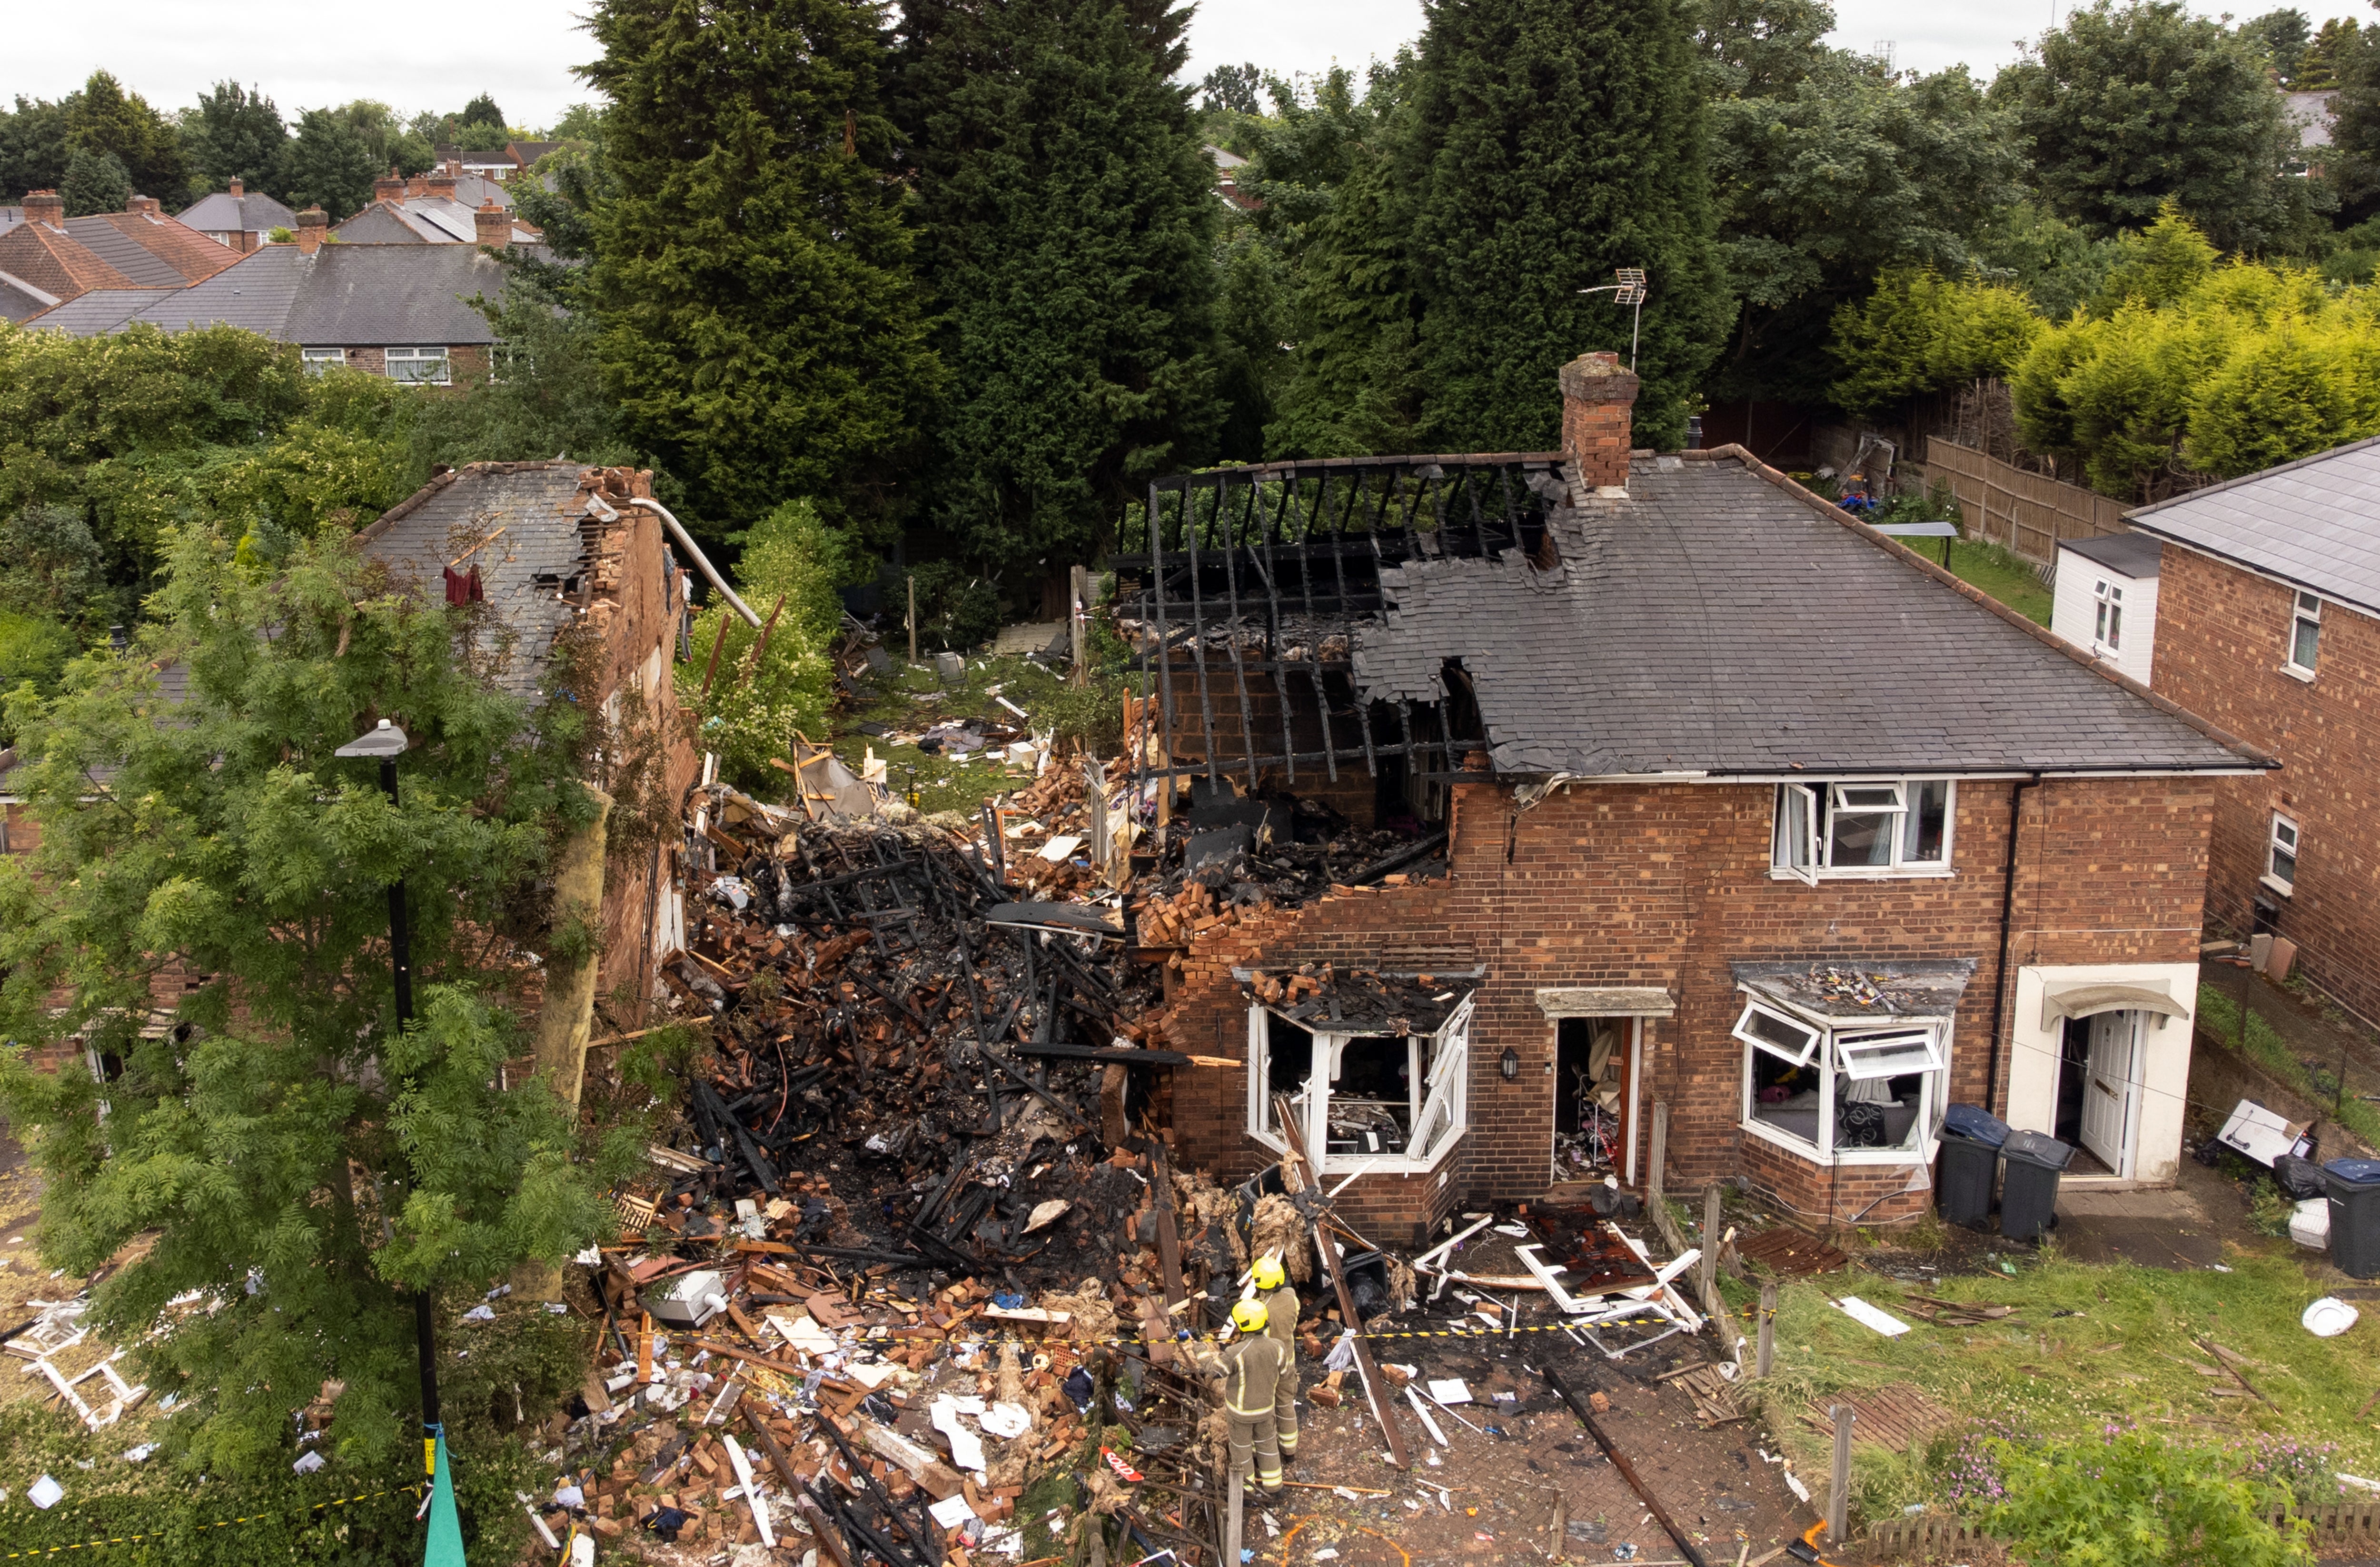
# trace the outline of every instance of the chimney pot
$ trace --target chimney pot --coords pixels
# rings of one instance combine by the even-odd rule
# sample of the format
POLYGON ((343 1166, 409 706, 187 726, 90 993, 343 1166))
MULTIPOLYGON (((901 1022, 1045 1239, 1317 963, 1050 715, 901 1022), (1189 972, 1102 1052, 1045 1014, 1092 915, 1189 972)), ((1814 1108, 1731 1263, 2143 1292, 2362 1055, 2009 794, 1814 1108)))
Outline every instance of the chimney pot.
POLYGON ((244 183, 242 177, 235 176, 230 178, 228 185, 228 193, 234 200, 244 198, 244 183))
POLYGON ((401 201, 407 194, 406 182, 398 174, 395 167, 392 166, 387 176, 375 180, 373 197, 374 202, 401 201))
POLYGON ((64 221, 63 198, 55 190, 43 189, 28 192, 23 204, 27 223, 41 223, 55 226, 61 225, 64 221))
POLYGON ((160 203, 157 199, 134 193, 128 200, 127 213, 136 214, 154 215, 160 212, 160 203))
POLYGON ((1621 368, 1616 352, 1592 352, 1561 366, 1557 374, 1562 398, 1561 451, 1572 468, 1576 488, 1585 492, 1627 486, 1633 435, 1633 407, 1642 384, 1636 375, 1621 368))
POLYGON ((475 212, 475 229, 477 243, 484 247, 501 249, 511 244, 513 225, 509 212, 490 199, 475 212))
POLYGON ((313 205, 297 213, 295 233, 297 245, 302 254, 312 255, 322 246, 327 229, 327 215, 319 205, 313 205))

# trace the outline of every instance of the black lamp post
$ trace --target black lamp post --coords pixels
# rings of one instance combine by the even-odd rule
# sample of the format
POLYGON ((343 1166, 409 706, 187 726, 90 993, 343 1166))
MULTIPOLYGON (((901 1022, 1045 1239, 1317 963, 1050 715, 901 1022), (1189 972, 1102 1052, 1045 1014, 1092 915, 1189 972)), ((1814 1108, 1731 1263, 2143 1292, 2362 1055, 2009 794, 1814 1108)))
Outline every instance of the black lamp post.
MULTIPOLYGON (((396 1030, 401 1037, 413 1017, 407 917, 404 882, 401 877, 389 884, 390 930, 396 1030)), ((426 1455, 433 1453, 432 1439, 441 1420, 436 1378, 432 1306, 430 1291, 422 1290, 414 1293, 419 1370, 420 1382, 426 1455)), ((396 758, 409 747, 407 735, 385 718, 372 729, 334 753, 338 758, 377 759, 380 765, 380 782, 393 808, 399 802, 396 758)))

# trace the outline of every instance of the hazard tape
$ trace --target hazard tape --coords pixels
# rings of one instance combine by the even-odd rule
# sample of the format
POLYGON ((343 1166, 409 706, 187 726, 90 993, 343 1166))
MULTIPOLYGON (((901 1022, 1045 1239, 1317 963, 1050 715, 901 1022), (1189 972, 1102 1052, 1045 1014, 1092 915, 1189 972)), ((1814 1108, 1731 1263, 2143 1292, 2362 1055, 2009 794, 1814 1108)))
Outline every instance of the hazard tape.
MULTIPOLYGON (((164 1537, 168 1531, 153 1532, 91 1540, 50 1548, 0 1553, 0 1561, 28 1560, 87 1549, 94 1549, 164 1537)), ((313 1504, 305 1510, 313 1512, 393 1495, 419 1493, 419 1486, 380 1490, 313 1504)), ((221 1520, 197 1527, 221 1529, 289 1515, 284 1511, 221 1520)))

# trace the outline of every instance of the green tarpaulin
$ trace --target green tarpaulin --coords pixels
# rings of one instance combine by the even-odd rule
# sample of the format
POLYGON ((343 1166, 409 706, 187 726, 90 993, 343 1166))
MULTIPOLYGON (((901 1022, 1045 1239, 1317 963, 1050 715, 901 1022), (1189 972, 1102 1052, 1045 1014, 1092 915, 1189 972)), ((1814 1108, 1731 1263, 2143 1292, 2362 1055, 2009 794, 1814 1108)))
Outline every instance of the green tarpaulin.
POLYGON ((450 1460, 442 1431, 435 1440, 433 1486, 423 1567, 468 1567, 452 1483, 450 1460))

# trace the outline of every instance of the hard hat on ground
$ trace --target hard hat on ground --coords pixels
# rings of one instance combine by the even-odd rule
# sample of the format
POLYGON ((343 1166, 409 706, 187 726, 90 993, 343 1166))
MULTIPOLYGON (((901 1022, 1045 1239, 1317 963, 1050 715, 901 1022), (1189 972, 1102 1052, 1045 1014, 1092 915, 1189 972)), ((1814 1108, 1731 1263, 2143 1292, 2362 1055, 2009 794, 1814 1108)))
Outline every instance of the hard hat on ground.
POLYGON ((1250 1299, 1235 1303, 1232 1312, 1232 1319, 1235 1327, 1244 1333, 1256 1333, 1264 1330, 1268 1322, 1268 1312, 1262 1301, 1250 1299))
POLYGON ((1269 1255, 1257 1258, 1252 1269, 1253 1282, 1258 1290, 1269 1292, 1281 1288, 1284 1281, 1283 1268, 1277 1257, 1269 1255))

